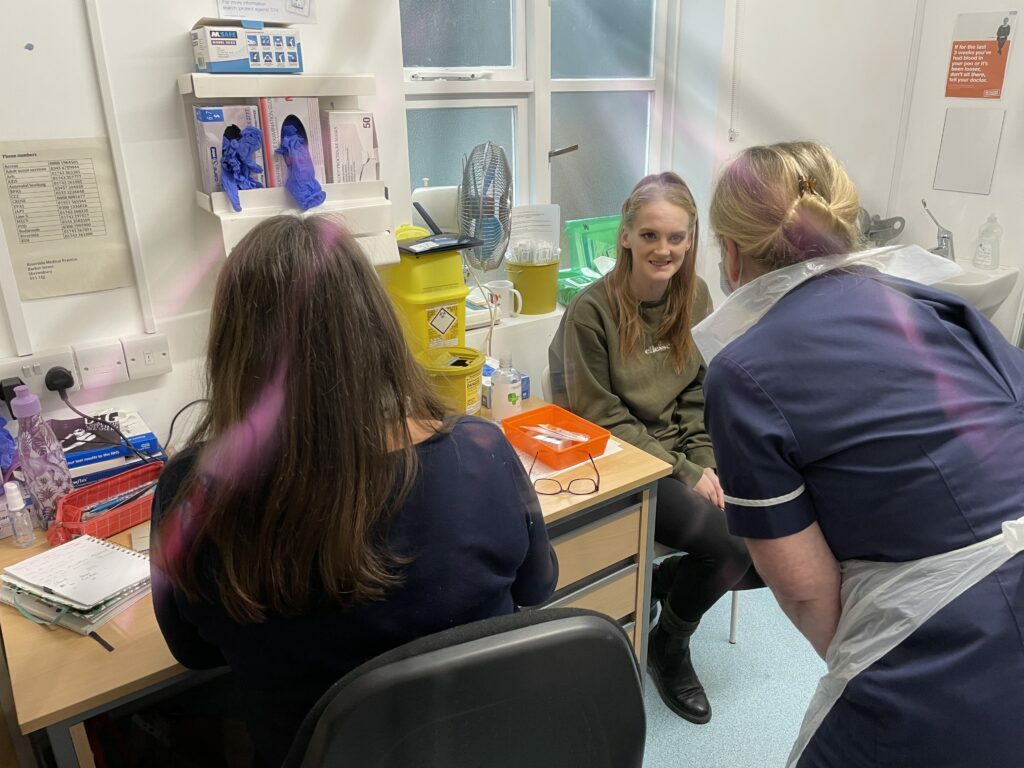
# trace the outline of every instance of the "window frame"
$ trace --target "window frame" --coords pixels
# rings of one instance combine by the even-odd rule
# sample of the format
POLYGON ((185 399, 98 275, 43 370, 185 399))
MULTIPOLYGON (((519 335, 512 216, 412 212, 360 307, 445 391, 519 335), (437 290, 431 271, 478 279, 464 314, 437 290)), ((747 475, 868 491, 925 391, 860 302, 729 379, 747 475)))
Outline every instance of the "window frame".
MULTIPOLYGON (((513 205, 524 205, 526 201, 523 195, 523 189, 529 189, 530 166, 527 158, 522 150, 521 138, 526 135, 528 129, 527 102, 526 98, 460 98, 456 99, 444 98, 418 98, 406 100, 406 110, 430 109, 513 108, 513 146, 509 163, 513 170, 513 205)), ((472 147, 466 147, 465 152, 467 156, 472 147)), ((410 177, 410 188, 416 186, 410 177)))
POLYGON ((650 96, 645 172, 661 171, 663 161, 671 161, 672 131, 663 131, 666 104, 675 105, 675 97, 666 98, 666 86, 674 84, 675 47, 668 51, 668 42, 678 35, 681 0, 654 0, 652 40, 652 76, 648 78, 600 79, 551 78, 551 0, 513 0, 514 66, 509 68, 477 67, 439 69, 405 68, 405 108, 456 108, 470 106, 514 106, 516 110, 514 146, 515 179, 514 192, 516 205, 551 203, 551 164, 559 159, 548 157, 551 150, 552 94, 571 92, 648 92, 650 96), (470 80, 413 80, 413 73, 424 72, 451 73, 453 77, 482 73, 486 76, 470 80))
POLYGON ((439 84, 476 85, 491 82, 526 81, 527 36, 526 5, 534 0, 512 0, 512 65, 507 67, 491 66, 457 67, 403 67, 404 82, 409 86, 428 86, 421 90, 426 93, 434 92, 429 86, 439 84), (433 75, 441 76, 436 79, 421 79, 433 75), (461 80, 467 77, 472 77, 472 80, 461 80))

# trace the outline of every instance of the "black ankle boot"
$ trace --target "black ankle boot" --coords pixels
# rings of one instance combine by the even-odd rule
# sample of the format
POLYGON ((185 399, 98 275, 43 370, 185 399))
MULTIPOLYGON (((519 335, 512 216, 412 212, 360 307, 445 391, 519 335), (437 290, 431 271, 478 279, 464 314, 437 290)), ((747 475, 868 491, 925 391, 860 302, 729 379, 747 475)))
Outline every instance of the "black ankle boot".
POLYGON ((711 708, 702 686, 692 666, 689 646, 690 638, 700 622, 687 622, 677 617, 666 602, 662 607, 660 623, 650 632, 647 667, 665 704, 680 717, 697 724, 707 723, 711 718, 711 708))
POLYGON ((659 606, 667 597, 674 583, 675 575, 683 556, 674 556, 653 564, 652 570, 650 612, 650 623, 653 628, 656 622, 655 615, 659 606))

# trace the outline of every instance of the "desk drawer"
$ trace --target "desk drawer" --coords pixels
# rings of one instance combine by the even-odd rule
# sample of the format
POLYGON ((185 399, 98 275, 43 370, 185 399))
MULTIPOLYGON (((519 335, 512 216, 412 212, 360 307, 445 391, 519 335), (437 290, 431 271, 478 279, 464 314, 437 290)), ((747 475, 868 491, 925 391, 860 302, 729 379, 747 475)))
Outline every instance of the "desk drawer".
POLYGON ((634 565, 609 576, 579 591, 568 595, 554 603, 549 607, 569 607, 593 610, 607 615, 617 622, 635 611, 636 605, 638 567, 634 565))
POLYGON ((636 505, 607 520, 601 520, 555 539, 552 543, 557 554, 559 565, 559 578, 556 589, 561 589, 614 564, 638 555, 640 544, 640 531, 641 513, 640 506, 636 505))

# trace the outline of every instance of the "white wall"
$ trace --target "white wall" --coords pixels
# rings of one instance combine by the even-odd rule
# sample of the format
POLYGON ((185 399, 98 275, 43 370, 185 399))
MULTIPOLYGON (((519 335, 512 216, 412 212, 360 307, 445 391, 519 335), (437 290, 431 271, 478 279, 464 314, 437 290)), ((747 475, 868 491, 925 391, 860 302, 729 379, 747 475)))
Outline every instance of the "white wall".
MULTIPOLYGON (((1018 50, 1011 53, 1005 77, 1002 100, 946 99, 944 93, 954 23, 957 13, 992 10, 993 6, 967 0, 928 0, 924 16, 921 43, 905 150, 893 211, 908 220, 904 241, 921 243, 930 248, 936 244, 935 227, 921 207, 920 200, 924 197, 940 222, 953 231, 957 260, 969 265, 978 230, 990 213, 996 213, 1004 229, 1001 247, 1001 260, 1004 265, 1024 268, 1024 221, 1019 213, 1024 207, 1024 140, 1024 101, 1024 55, 1018 50), (932 186, 947 107, 997 107, 1007 109, 993 184, 989 195, 983 195, 933 190, 932 186)), ((1020 301, 1022 280, 1018 279, 1016 287, 992 319, 1004 334, 1011 336, 1020 301)))
MULTIPOLYGON (((174 371, 166 377, 127 383, 105 392, 79 392, 80 402, 130 404, 141 409, 147 421, 163 438, 173 413, 200 393, 198 379, 213 287, 223 256, 214 220, 194 206, 189 135, 174 78, 193 69, 187 31, 199 17, 217 15, 214 0, 179 0, 163 3, 128 0, 98 0, 100 23, 112 75, 111 81, 145 267, 159 330, 169 335, 174 371)), ((0 71, 5 73, 0 91, 5 107, 0 113, 0 140, 101 136, 107 135, 83 0, 50 0, 43 2, 6 4, 0 35, 0 71)), ((375 112, 382 154, 382 174, 390 190, 396 219, 408 218, 409 172, 402 81, 399 9, 397 0, 325 0, 318 4, 318 25, 302 28, 307 72, 369 72, 376 76, 377 96, 362 98, 360 105, 375 112)), ((32 345, 37 349, 142 332, 140 307, 133 288, 100 293, 29 302, 24 304, 32 345)), ((6 322, 0 320, 0 359, 16 354, 6 322)))
MULTIPOLYGON (((885 215, 898 147, 899 126, 911 53, 916 4, 907 0, 862 0, 858 2, 815 2, 803 0, 728 0, 719 18, 709 4, 694 0, 684 0, 683 31, 704 56, 679 76, 682 86, 698 107, 708 102, 707 82, 695 83, 696 78, 708 78, 706 62, 718 57, 722 66, 717 86, 717 116, 711 153, 687 154, 689 149, 678 147, 673 159, 704 184, 707 178, 706 163, 712 161, 716 171, 725 160, 748 146, 787 140, 812 139, 828 145, 844 163, 860 189, 864 208, 885 215), (735 98, 732 90, 737 8, 739 12, 738 61, 735 98), (734 102, 736 139, 730 142, 728 132, 734 102)), ((718 256, 709 236, 701 270, 718 301, 718 256)), ((703 193, 705 204, 711 194, 709 189, 703 193)))

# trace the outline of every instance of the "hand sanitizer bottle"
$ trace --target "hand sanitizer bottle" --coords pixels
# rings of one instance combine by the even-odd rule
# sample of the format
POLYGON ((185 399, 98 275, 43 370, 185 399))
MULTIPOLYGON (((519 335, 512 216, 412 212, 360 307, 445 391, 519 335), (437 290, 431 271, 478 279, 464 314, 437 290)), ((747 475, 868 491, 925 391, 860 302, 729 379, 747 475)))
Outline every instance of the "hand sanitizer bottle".
POLYGON ((522 384, 520 375, 512 366, 511 353, 505 352, 499 356, 499 367, 493 371, 491 378, 491 406, 492 419, 497 422, 521 412, 522 408, 522 384))
POLYGON ((9 518, 12 528, 15 546, 22 548, 32 546, 36 540, 32 517, 25 504, 22 492, 17 482, 12 481, 4 484, 4 494, 9 518))
POLYGON ((976 247, 973 262, 975 266, 981 269, 997 269, 1000 261, 1000 255, 999 251, 1002 228, 994 214, 988 217, 987 222, 979 229, 979 237, 976 247))

